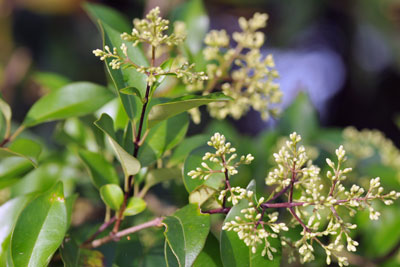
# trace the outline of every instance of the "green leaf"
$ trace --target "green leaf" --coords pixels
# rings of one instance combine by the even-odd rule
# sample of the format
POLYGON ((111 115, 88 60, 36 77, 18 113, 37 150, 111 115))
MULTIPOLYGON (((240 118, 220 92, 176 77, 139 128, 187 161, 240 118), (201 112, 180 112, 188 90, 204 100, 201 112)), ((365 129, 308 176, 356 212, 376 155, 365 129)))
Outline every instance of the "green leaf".
POLYGON ((119 180, 118 175, 114 168, 112 164, 107 161, 102 155, 98 153, 85 150, 79 150, 78 153, 81 160, 83 161, 89 172, 93 183, 97 188, 99 188, 107 184, 119 184, 119 180))
POLYGON ((293 103, 285 110, 281 117, 279 121, 279 128, 282 135, 288 135, 295 131, 302 136, 303 140, 310 140, 318 131, 319 126, 318 117, 317 113, 307 94, 301 92, 297 97, 293 103))
POLYGON ((75 203, 76 199, 78 198, 78 194, 77 193, 67 197, 66 200, 67 217, 68 221, 67 224, 67 228, 69 228, 71 223, 72 216, 73 210, 75 203))
POLYGON ((184 138, 188 129, 189 121, 188 115, 184 113, 178 115, 168 119, 160 123, 151 129, 143 145, 139 151, 138 159, 139 159, 144 167, 154 162, 158 159, 162 157, 165 152, 171 149, 181 142, 184 138))
POLYGON ((176 98, 164 103, 153 106, 150 111, 148 117, 148 128, 151 128, 160 122, 178 114, 199 106, 208 104, 213 102, 220 101, 228 101, 232 99, 230 97, 226 96, 222 93, 212 93, 205 96, 189 95, 176 98))
POLYGON ((91 18, 95 23, 99 18, 103 22, 109 25, 118 31, 123 32, 127 32, 131 31, 131 24, 127 18, 121 13, 107 6, 99 4, 84 2, 83 6, 86 11, 91 17, 91 18))
POLYGON ((16 266, 46 266, 49 262, 53 254, 61 244, 67 229, 67 212, 62 183, 59 183, 49 191, 38 197, 28 204, 21 213, 17 221, 11 240, 11 252, 13 261, 16 266))
POLYGON ((202 146, 207 143, 210 137, 207 135, 196 135, 184 139, 176 148, 173 153, 169 160, 169 164, 176 165, 183 162, 187 157, 190 152, 196 148, 202 146))
POLYGON ((8 137, 10 133, 11 127, 11 122, 12 112, 10 107, 0 96, 0 111, 2 114, 5 120, 6 127, 5 128, 5 136, 8 137))
MULTIPOLYGON (((251 248, 246 246, 243 240, 239 239, 237 232, 231 231, 221 231, 220 248, 223 266, 230 267, 253 266, 258 266, 279 267, 281 259, 281 247, 279 239, 270 238, 268 240, 272 246, 276 248, 278 252, 273 254, 274 257, 272 261, 267 258, 267 256, 262 257, 260 252, 264 249, 262 243, 258 247, 256 253, 252 253, 251 248)), ((243 218, 244 214, 241 213, 241 210, 248 207, 248 200, 244 199, 232 208, 225 218, 224 223, 234 220, 236 216, 243 218)), ((255 192, 256 192, 255 184, 255 180, 252 180, 246 189, 255 192)))
POLYGON ((37 167, 38 162, 38 158, 41 152, 41 146, 37 143, 29 139, 18 139, 12 143, 8 148, 0 148, 0 159, 8 157, 14 157, 16 156, 24 158, 30 161, 33 166, 37 167))
POLYGON ((142 96, 140 90, 135 87, 127 87, 120 90, 120 92, 124 94, 130 95, 134 95, 140 97, 138 98, 142 99, 142 96))
POLYGON ((123 215, 126 216, 132 216, 140 213, 146 209, 147 205, 145 201, 141 198, 137 197, 133 197, 128 200, 127 206, 125 210, 123 215))
POLYGON ((109 207, 114 210, 119 210, 124 200, 124 195, 122 190, 118 185, 112 184, 108 184, 103 186, 100 188, 100 195, 105 204, 109 207))
POLYGON ((169 246, 179 263, 179 266, 183 267, 183 266, 187 267, 192 266, 197 257, 203 248, 210 229, 210 218, 209 214, 202 214, 196 204, 189 204, 176 212, 171 216, 166 217, 163 222, 166 226, 166 230, 164 233, 169 246))
POLYGON ((70 83, 71 83, 71 80, 59 74, 51 72, 35 72, 33 75, 33 80, 41 86, 50 91, 54 91, 65 86, 70 83))
POLYGON ((207 238, 204 248, 199 255, 196 260, 193 266, 194 267, 201 267, 205 266, 210 267, 218 267, 222 266, 221 258, 219 252, 219 242, 212 233, 210 233, 207 238))
POLYGON ((170 180, 179 178, 182 176, 181 171, 180 169, 176 168, 160 168, 158 169, 154 169, 150 170, 146 176, 145 180, 146 184, 145 186, 149 188, 159 183, 170 180))
POLYGON ((81 116, 95 112, 97 110, 106 103, 110 101, 114 96, 107 88, 90 82, 76 82, 63 87, 58 90, 51 92, 40 99, 30 109, 23 122, 23 126, 30 127, 39 124, 39 123, 72 117, 81 116))
POLYGON ((75 241, 71 238, 67 239, 65 239, 60 248, 60 252, 61 258, 64 264, 64 267, 79 267, 79 256, 80 250, 78 246, 75 241))
MULTIPOLYGON (((224 180, 225 178, 223 173, 214 173, 206 180, 201 179, 197 178, 193 179, 188 174, 191 170, 195 170, 196 168, 201 167, 202 159, 206 152, 213 152, 214 149, 208 146, 202 146, 192 151, 187 158, 184 164, 183 171, 184 184, 186 189, 190 193, 200 186, 205 185, 211 188, 218 189, 224 184, 224 180)), ((218 163, 211 162, 207 162, 208 166, 212 169, 217 170, 222 168, 218 163)))
POLYGON ((131 155, 125 150, 120 145, 116 140, 112 118, 106 114, 102 114, 99 120, 96 121, 95 124, 98 127, 107 135, 112 147, 122 166, 125 176, 126 177, 137 174, 141 168, 140 163, 136 158, 131 155))
POLYGON ((32 163, 24 158, 18 157, 11 157, 3 159, 0 162, 0 189, 11 185, 19 181, 19 178, 23 175, 28 171, 32 169, 33 167, 32 163))
POLYGON ((63 175, 63 168, 60 163, 51 162, 47 162, 42 164, 36 169, 30 172, 21 179, 20 179, 18 183, 13 186, 11 190, 13 196, 21 195, 30 193, 35 192, 43 193, 43 192, 47 191, 55 185, 63 175))
POLYGON ((22 210, 26 205, 32 198, 32 195, 24 195, 10 200, 0 206, 0 218, 2 218, 0 221, 0 266, 6 266, 5 262, 7 257, 7 252, 9 248, 9 243, 11 234, 17 219, 22 210))

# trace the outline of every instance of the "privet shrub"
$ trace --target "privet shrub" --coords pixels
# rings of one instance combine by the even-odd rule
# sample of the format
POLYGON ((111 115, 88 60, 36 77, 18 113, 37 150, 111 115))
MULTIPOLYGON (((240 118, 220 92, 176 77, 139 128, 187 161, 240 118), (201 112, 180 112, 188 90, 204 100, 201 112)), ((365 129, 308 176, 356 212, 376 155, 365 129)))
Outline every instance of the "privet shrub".
MULTIPOLYGON (((290 127, 306 134, 307 149, 301 143, 301 135, 294 132, 283 142, 277 136, 290 130, 264 132, 259 141, 242 140, 242 148, 237 150, 221 133, 194 136, 184 140, 189 123, 188 112, 195 123, 201 123, 199 107, 205 105, 212 118, 223 119, 229 116, 238 120, 251 109, 259 111, 264 121, 278 113, 276 106, 282 94, 275 80, 278 76, 272 55, 263 56, 260 51, 265 39, 260 29, 265 28, 268 15, 256 13, 251 19, 239 18, 240 31, 230 36, 223 30, 211 30, 204 38, 205 48, 197 51, 186 36, 194 27, 187 28, 184 22, 176 21, 171 30, 168 20, 161 18, 159 8, 154 8, 142 19, 133 19, 133 29, 129 32, 127 22, 115 11, 99 5, 88 4, 84 7, 98 25, 103 38, 103 48, 94 50, 94 55, 104 62, 109 80, 108 87, 86 82, 75 82, 53 90, 34 104, 19 127, 11 131, 11 109, 4 100, 0 100, 2 118, 0 154, 2 159, 0 185, 3 190, 0 229, 0 266, 44 266, 49 264, 71 266, 275 266, 298 260, 303 263, 324 258, 327 265, 334 261, 340 266, 348 265, 357 249, 361 232, 357 232, 358 211, 368 210, 370 220, 378 220, 381 213, 374 201, 390 205, 400 196, 396 191, 383 189, 379 177, 366 181, 362 172, 356 170, 354 176, 349 165, 362 168, 362 161, 376 154, 382 158, 377 161, 396 170, 400 167, 398 149, 379 133, 358 131, 349 127, 341 138, 350 152, 350 165, 344 147, 340 145, 325 163, 318 160, 319 149, 311 134, 318 131, 313 112, 304 114, 301 107, 310 105, 304 95, 300 95, 293 106, 284 113, 282 120, 289 121, 290 127), (63 146, 61 150, 53 150, 30 135, 24 135, 24 130, 42 123, 61 119, 56 128, 54 140, 63 146), (160 217, 157 205, 166 210, 164 194, 169 194, 176 203, 183 203, 176 195, 186 197, 183 188, 187 190, 189 202, 160 217), (97 226, 85 216, 101 201, 105 211, 104 222, 97 226), (256 189, 256 181, 251 179, 252 175, 265 178, 265 187, 256 189), (282 261, 282 253, 289 256, 282 261), (268 155, 273 155, 273 165, 268 155), (256 151, 254 156, 247 151, 256 151)), ((237 134, 220 121, 212 127, 227 131, 227 139, 237 134)), ((185 8, 200 9, 199 1, 192 1, 185 8)), ((327 137, 322 134, 319 142, 326 144, 327 137)), ((320 152, 329 155, 334 149, 325 149, 320 152)), ((384 182, 391 188, 396 184, 384 182)))

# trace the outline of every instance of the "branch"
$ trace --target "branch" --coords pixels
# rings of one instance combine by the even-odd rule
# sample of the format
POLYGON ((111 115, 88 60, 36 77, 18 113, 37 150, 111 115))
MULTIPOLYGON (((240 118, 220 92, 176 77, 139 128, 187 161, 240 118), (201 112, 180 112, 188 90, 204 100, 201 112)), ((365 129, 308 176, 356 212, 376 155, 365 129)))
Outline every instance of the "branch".
POLYGON ((113 217, 108 220, 108 221, 103 223, 95 233, 86 240, 83 244, 83 246, 84 246, 94 240, 98 235, 104 231, 111 225, 116 221, 116 216, 113 217))
POLYGON ((134 226, 121 231, 114 234, 110 232, 110 235, 104 237, 93 241, 87 244, 83 244, 83 247, 88 248, 95 248, 100 246, 111 241, 117 241, 121 238, 128 235, 150 227, 161 227, 162 225, 163 217, 157 217, 157 218, 139 225, 134 226))
POLYGON ((221 213, 223 214, 227 214, 230 210, 232 208, 228 207, 225 207, 221 208, 215 209, 204 211, 202 211, 202 213, 215 214, 221 213))

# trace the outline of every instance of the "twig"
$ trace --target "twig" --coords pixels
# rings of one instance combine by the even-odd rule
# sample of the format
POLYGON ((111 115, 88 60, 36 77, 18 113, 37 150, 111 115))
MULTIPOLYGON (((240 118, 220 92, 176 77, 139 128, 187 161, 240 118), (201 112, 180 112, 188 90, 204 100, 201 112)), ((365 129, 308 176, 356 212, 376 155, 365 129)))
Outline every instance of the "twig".
POLYGON ((116 233, 115 234, 111 233, 107 236, 93 241, 85 245, 83 245, 83 247, 88 248, 95 248, 100 246, 111 241, 116 241, 123 237, 147 228, 154 227, 160 227, 164 224, 162 224, 163 217, 158 217, 152 220, 123 230, 116 233))
POLYGON ((214 214, 222 213, 220 214, 227 214, 230 210, 232 208, 228 207, 224 207, 226 208, 221 208, 204 211, 200 211, 203 213, 214 214))
POLYGON ((83 245, 84 246, 94 240, 100 233, 104 231, 111 225, 115 222, 116 218, 114 215, 111 219, 107 221, 102 224, 97 231, 84 242, 83 245))

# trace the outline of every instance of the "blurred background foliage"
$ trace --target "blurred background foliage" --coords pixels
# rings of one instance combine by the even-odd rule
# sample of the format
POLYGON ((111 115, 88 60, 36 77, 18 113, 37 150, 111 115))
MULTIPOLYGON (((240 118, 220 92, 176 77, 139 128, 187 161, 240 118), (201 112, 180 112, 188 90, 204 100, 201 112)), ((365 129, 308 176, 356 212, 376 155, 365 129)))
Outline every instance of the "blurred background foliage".
MULTIPOLYGON (((399 122, 400 106, 400 2, 395 0, 330 0, 281 1, 277 0, 208 0, 202 1, 164 0, 132 1, 119 0, 95 1, 114 8, 125 14, 127 18, 140 17, 154 6, 160 6, 163 14, 171 19, 185 20, 193 31, 188 33, 194 50, 200 48, 204 29, 225 29, 230 33, 236 30, 238 16, 250 17, 254 12, 265 12, 269 14, 266 45, 262 53, 273 53, 280 76, 279 81, 284 94, 282 106, 283 112, 279 118, 264 123, 255 111, 238 121, 229 120, 221 121, 211 120, 204 111, 201 125, 189 124, 188 136, 193 136, 179 145, 170 158, 180 164, 191 149, 201 145, 216 131, 223 133, 238 149, 239 154, 251 153, 256 157, 253 164, 243 167, 233 179, 233 183, 245 187, 252 177, 256 179, 258 190, 265 192, 264 179, 273 162, 272 153, 278 150, 285 136, 294 131, 299 132, 319 166, 325 166, 324 160, 339 144, 354 143, 358 136, 344 134, 342 128, 350 126, 380 130, 398 146, 400 142, 399 122)), ((0 0, 0 91, 5 100, 12 106, 15 122, 21 121, 29 108, 40 96, 51 90, 56 90, 71 81, 85 80, 107 85, 104 68, 93 55, 91 51, 101 46, 101 38, 95 26, 82 8, 83 0, 0 0)), ((87 148, 96 143, 99 148, 105 146, 93 124, 94 116, 86 116, 82 120, 70 119, 64 122, 43 124, 24 134, 46 144, 44 155, 52 155, 52 160, 27 174, 32 165, 14 161, 0 163, 1 177, 15 177, 11 190, 1 191, 0 203, 11 197, 35 191, 45 191, 61 178, 70 195, 76 190, 80 193, 72 220, 74 226, 81 225, 75 236, 79 241, 100 222, 104 211, 81 163, 76 156, 76 149, 87 148), (8 173, 2 173, 6 164, 15 168, 8 168, 8 173), (63 146, 67 146, 68 150, 58 154, 63 146)), ((357 215, 358 228, 355 234, 361 245, 358 253, 367 257, 353 256, 352 262, 360 265, 385 262, 385 266, 398 266, 400 262, 398 250, 400 239, 400 213, 397 206, 382 208, 382 217, 379 221, 371 223, 366 212, 357 215)), ((371 147, 371 152, 357 155, 357 148, 350 152, 351 163, 355 170, 353 180, 358 177, 357 184, 368 183, 367 177, 381 176, 385 188, 399 191, 400 166, 384 160, 388 150, 381 148, 391 146, 391 151, 398 150, 375 131, 361 147, 371 147)), ((163 262, 163 248, 159 246, 162 234, 150 235, 148 230, 126 243, 110 244, 100 248, 106 259, 114 258, 120 266, 137 266, 138 262, 144 266, 154 266, 163 262), (114 255, 117 246, 127 246, 120 253, 138 253, 136 263, 124 263, 122 255, 114 255), (147 251, 147 256, 143 259, 141 251, 147 251)), ((150 210, 156 214, 166 214, 188 202, 182 181, 171 181, 153 188, 147 199, 150 210)), ((145 221, 151 214, 147 212, 135 219, 135 223, 145 221)), ((325 264, 323 259, 309 265, 318 266, 325 264)), ((0 181, 0 189, 9 186, 0 181)), ((201 56, 193 59, 201 64, 201 56)), ((389 156, 398 157, 395 151, 389 156)))

